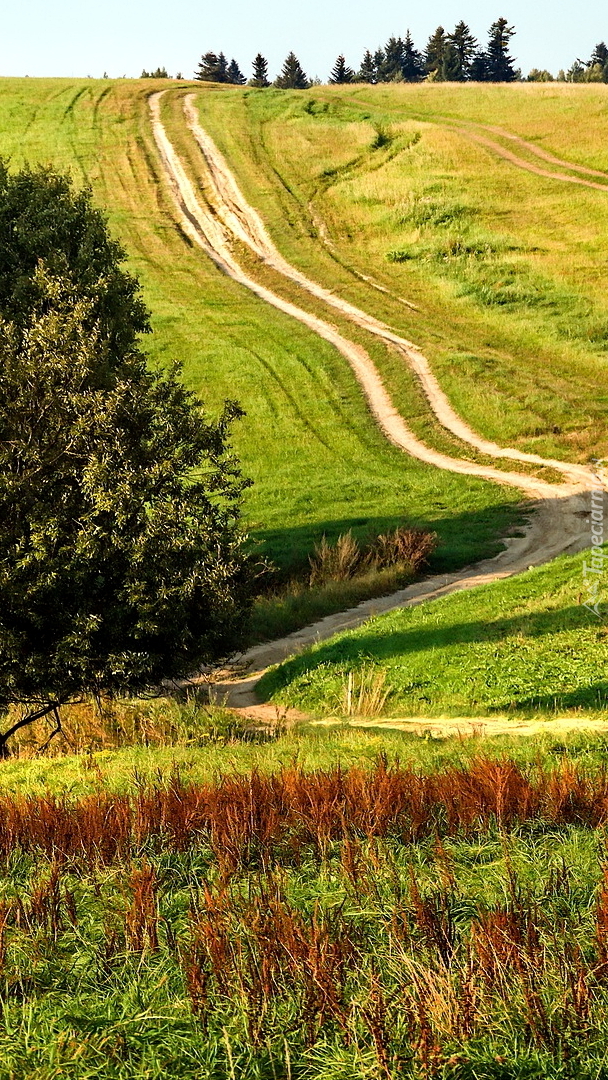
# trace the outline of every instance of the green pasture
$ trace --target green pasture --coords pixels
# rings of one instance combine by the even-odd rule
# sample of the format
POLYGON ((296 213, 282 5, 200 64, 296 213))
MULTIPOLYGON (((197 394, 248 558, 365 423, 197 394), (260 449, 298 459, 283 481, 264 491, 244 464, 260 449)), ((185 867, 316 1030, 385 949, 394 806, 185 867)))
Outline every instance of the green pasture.
POLYGON ((346 686, 350 675, 359 687, 360 681, 381 674, 388 695, 383 711, 387 716, 479 716, 497 713, 523 716, 585 713, 589 710, 604 710, 608 699, 608 647, 606 589, 601 586, 599 616, 583 606, 588 596, 582 564, 590 557, 586 554, 561 557, 549 564, 505 580, 458 593, 415 607, 399 610, 366 622, 363 626, 312 647, 264 676, 258 688, 262 697, 321 715, 344 714, 346 686))
POLYGON ((268 555, 285 570, 305 563, 314 541, 324 533, 333 538, 350 528, 363 539, 404 521, 419 524, 438 532, 441 542, 433 565, 441 568, 458 565, 497 549, 497 537, 515 520, 517 493, 478 481, 449 475, 409 460, 385 442, 369 415, 357 385, 344 360, 325 342, 225 278, 199 251, 193 249, 175 224, 170 200, 162 182, 149 126, 146 96, 156 86, 132 81, 54 80, 3 80, 0 90, 0 150, 16 169, 26 162, 44 162, 72 173, 77 184, 90 183, 97 203, 107 211, 112 229, 128 250, 129 265, 142 281, 144 297, 152 311, 153 334, 145 343, 152 363, 165 363, 178 356, 184 363, 186 379, 215 413, 226 396, 238 399, 248 415, 235 429, 234 440, 246 474, 254 481, 244 506, 247 524, 268 555))
MULTIPOLYGON (((603 238, 608 224, 608 193, 539 176, 516 167, 467 137, 468 132, 484 134, 533 163, 563 173, 503 137, 475 125, 496 125, 574 163, 607 170, 606 131, 608 120, 604 88, 563 85, 464 86, 460 85, 316 87, 307 92, 237 91, 199 95, 200 120, 228 157, 249 200, 260 210, 281 251, 301 268, 356 303, 373 312, 423 348, 458 412, 477 430, 501 443, 582 462, 606 453, 608 315, 604 276, 603 238), (355 274, 366 274, 393 294, 380 293, 355 274), (417 312, 403 305, 399 297, 417 305, 417 312)), ((412 420, 411 390, 399 365, 382 356, 377 362, 401 412, 412 420)))

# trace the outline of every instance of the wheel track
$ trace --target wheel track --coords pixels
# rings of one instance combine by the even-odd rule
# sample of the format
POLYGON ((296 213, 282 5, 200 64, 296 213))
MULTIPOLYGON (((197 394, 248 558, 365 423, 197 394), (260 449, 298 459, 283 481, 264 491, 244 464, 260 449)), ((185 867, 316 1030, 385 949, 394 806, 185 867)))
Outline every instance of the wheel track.
POLYGON ((567 551, 576 552, 590 543, 589 526, 582 523, 589 513, 589 491, 606 486, 605 480, 586 468, 497 446, 474 433, 452 409, 420 351, 377 320, 344 301, 291 267, 275 248, 258 213, 248 206, 222 156, 202 129, 195 113, 191 94, 185 102, 187 120, 205 158, 216 203, 213 207, 201 202, 165 130, 159 113, 163 91, 152 94, 149 101, 154 137, 182 227, 222 272, 279 310, 300 321, 337 348, 350 365, 365 394, 372 413, 388 439, 410 455, 435 467, 516 487, 537 502, 523 536, 507 538, 505 550, 495 557, 449 575, 437 575, 386 597, 363 602, 352 609, 333 615, 277 641, 256 646, 239 658, 239 673, 230 668, 221 685, 229 704, 250 710, 256 704, 255 687, 262 671, 311 644, 358 625, 375 614, 418 603, 509 576, 567 551), (434 413, 445 427, 487 454, 557 468, 569 481, 556 486, 524 474, 504 472, 493 467, 450 457, 423 444, 410 430, 393 405, 372 360, 362 347, 348 340, 331 325, 279 296, 247 274, 235 259, 231 246, 235 238, 246 244, 268 265, 352 319, 356 324, 403 349, 419 377, 434 413), (243 669, 256 673, 243 675, 243 669))

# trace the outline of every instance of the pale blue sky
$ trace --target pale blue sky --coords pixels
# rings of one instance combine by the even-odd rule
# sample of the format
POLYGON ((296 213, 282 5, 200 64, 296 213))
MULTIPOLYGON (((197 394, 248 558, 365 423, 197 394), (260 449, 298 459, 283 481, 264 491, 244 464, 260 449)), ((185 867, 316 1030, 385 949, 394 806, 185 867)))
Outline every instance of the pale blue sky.
POLYGON ((179 70, 190 78, 202 52, 212 49, 235 57, 249 77, 252 58, 259 49, 267 57, 274 77, 288 51, 294 49, 309 77, 316 75, 325 80, 337 54, 343 51, 352 67, 358 66, 365 46, 373 49, 392 33, 403 34, 409 26, 418 47, 423 48, 430 33, 441 23, 449 30, 462 17, 484 42, 488 26, 496 17, 505 16, 518 30, 512 48, 525 75, 532 66, 546 67, 555 73, 561 67, 568 67, 576 56, 587 58, 596 42, 608 38, 608 6, 604 0, 582 0, 568 6, 552 0, 428 0, 409 4, 397 0, 309 0, 295 5, 288 0, 188 0, 172 4, 157 0, 25 0, 4 0, 0 47, 0 75, 63 76, 139 75, 142 69, 164 64, 172 75, 179 70))

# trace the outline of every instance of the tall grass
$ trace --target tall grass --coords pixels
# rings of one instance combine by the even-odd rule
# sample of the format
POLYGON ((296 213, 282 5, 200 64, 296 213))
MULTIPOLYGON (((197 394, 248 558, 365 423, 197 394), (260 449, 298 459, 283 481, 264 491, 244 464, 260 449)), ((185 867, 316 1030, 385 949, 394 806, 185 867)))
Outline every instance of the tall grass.
POLYGON ((206 785, 141 786, 132 796, 109 799, 102 789, 85 801, 4 799, 0 807, 0 965, 4 998, 0 1058, 8 1076, 54 1075, 145 1080, 149 1076, 288 1077, 335 1080, 354 1075, 376 1080, 480 1080, 541 1076, 556 1080, 601 1077, 608 1046, 608 878, 604 832, 608 811, 608 781, 605 772, 565 761, 553 768, 477 758, 468 768, 442 768, 427 776, 380 760, 372 773, 337 768, 308 775, 295 767, 274 778, 231 777, 206 785))

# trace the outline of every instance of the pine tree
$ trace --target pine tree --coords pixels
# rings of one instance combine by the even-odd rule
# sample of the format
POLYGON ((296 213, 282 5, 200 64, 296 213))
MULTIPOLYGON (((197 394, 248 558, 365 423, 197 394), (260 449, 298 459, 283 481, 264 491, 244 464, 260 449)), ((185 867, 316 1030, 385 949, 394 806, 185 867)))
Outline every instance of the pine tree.
POLYGON ((461 80, 469 79, 471 71, 471 64, 477 50, 477 41, 467 24, 461 20, 456 26, 452 34, 448 35, 448 41, 454 48, 458 57, 460 73, 457 78, 461 80))
POLYGON ((404 43, 400 37, 398 39, 391 35, 383 51, 384 55, 382 62, 379 66, 378 75, 379 81, 386 82, 394 81, 403 78, 403 55, 404 43))
POLYGON ((421 52, 415 48, 409 29, 407 30, 403 45, 402 74, 404 80, 408 82, 413 82, 421 80, 425 74, 424 61, 421 52))
POLYGON ((275 86, 281 89, 306 89, 311 85, 301 66, 299 61, 293 52, 290 52, 286 58, 281 72, 275 81, 275 86))
POLYGON ((495 82, 508 82, 513 81, 518 77, 514 67, 514 58, 510 56, 509 51, 510 40, 515 33, 514 27, 509 27, 506 19, 500 18, 490 26, 487 50, 487 80, 495 82))
POLYGON ((425 52, 425 68, 427 73, 435 78, 441 79, 442 69, 446 44, 446 33, 443 26, 438 26, 436 30, 428 40, 425 52))
POLYGON ((227 81, 232 84, 237 85, 243 85, 246 83, 246 79, 242 73, 236 60, 232 58, 227 69, 227 81))
POLYGON ((329 78, 329 84, 342 84, 352 82, 354 78, 354 71, 346 65, 344 54, 340 54, 337 58, 329 78))
POLYGON ((259 52, 254 59, 253 64, 253 77, 249 85, 260 88, 267 88, 270 84, 268 78, 268 63, 265 57, 259 52))
POLYGON ((356 77, 357 81, 373 84, 377 83, 377 66, 370 50, 366 50, 363 57, 359 71, 356 77))
POLYGON ((228 81, 228 66, 226 58, 224 54, 220 52, 219 56, 212 52, 208 52, 201 57, 198 70, 195 74, 195 79, 202 81, 217 82, 224 83, 228 81))

